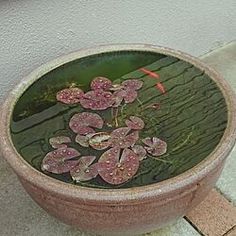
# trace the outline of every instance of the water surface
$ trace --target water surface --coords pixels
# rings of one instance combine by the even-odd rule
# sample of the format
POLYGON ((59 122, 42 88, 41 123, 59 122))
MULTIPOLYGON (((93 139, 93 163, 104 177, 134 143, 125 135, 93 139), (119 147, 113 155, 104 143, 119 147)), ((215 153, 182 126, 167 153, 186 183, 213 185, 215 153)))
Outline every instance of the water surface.
MULTIPOLYGON (((99 177, 90 181, 78 184, 85 186, 103 188, 126 188, 156 183, 180 174, 196 165, 212 152, 221 139, 227 124, 227 109, 225 101, 221 92, 213 81, 201 70, 186 62, 173 57, 155 53, 134 51, 123 51, 117 52, 105 53, 82 58, 63 65, 46 74, 27 89, 19 99, 13 112, 11 126, 11 134, 14 145, 23 158, 39 171, 42 160, 47 153, 53 150, 48 141, 50 137, 61 135, 67 135, 74 141, 75 135, 68 126, 69 120, 74 114, 85 110, 78 105, 67 105, 56 101, 56 92, 73 84, 85 91, 89 89, 90 81, 97 76, 104 76, 116 82, 120 82, 129 78, 140 78, 144 83, 143 87, 138 92, 138 100, 123 107, 123 115, 119 119, 120 125, 124 124, 124 116, 137 115, 142 117, 146 124, 145 129, 140 132, 140 137, 156 136, 166 141, 168 145, 168 152, 162 156, 163 161, 147 158, 141 162, 138 172, 132 180, 119 186, 112 186, 106 183, 99 177), (138 70, 141 66, 158 73, 161 81, 167 90, 166 94, 162 94, 155 87, 156 81, 138 70), (142 112, 142 108, 154 103, 160 103, 160 109, 147 109, 142 112)), ((99 158, 103 151, 96 151, 89 148, 83 148, 73 141, 69 146, 75 148, 85 155, 94 154, 99 158)), ((47 174, 53 177, 75 185, 69 174, 58 175, 54 174, 47 174)), ((102 114, 106 119, 110 119, 111 112, 96 112, 102 114)))

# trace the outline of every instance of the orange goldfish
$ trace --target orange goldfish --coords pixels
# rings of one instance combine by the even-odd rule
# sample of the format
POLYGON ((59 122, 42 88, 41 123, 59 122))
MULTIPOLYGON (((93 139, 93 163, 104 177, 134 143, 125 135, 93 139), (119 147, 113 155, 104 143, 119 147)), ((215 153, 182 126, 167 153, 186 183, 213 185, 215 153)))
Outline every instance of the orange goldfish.
MULTIPOLYGON (((159 79, 160 77, 160 75, 154 72, 148 70, 144 68, 140 68, 140 72, 141 71, 145 73, 151 77, 156 78, 154 79, 159 79)), ((161 82, 157 82, 156 87, 160 92, 164 94, 166 93, 165 88, 161 82)))
POLYGON ((144 68, 140 68, 140 72, 141 71, 145 73, 151 77, 158 79, 160 78, 159 74, 156 73, 148 70, 144 68))

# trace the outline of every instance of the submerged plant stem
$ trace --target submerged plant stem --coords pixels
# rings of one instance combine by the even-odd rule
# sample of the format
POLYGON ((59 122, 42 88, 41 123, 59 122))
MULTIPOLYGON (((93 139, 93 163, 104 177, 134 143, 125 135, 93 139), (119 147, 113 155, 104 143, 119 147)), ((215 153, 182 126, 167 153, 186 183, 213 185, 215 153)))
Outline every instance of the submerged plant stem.
POLYGON ((136 174, 136 175, 133 176, 133 178, 138 178, 138 177, 146 174, 150 172, 149 168, 148 170, 146 170, 136 174))
POLYGON ((119 126, 118 117, 118 110, 119 112, 118 107, 112 107, 111 110, 111 123, 115 125, 115 127, 118 127, 119 126))
POLYGON ((115 127, 118 127, 119 126, 118 119, 118 114, 119 110, 118 106, 115 110, 115 127))
POLYGON ((138 103, 140 104, 141 110, 143 109, 143 105, 142 101, 138 98, 137 99, 138 103))
POLYGON ((185 139, 186 140, 184 140, 174 148, 173 147, 172 152, 174 152, 178 150, 184 146, 190 139, 193 134, 192 130, 187 136, 185 139))
POLYGON ((126 105, 125 103, 123 106, 122 104, 120 111, 122 119, 123 121, 124 117, 124 109, 126 105))
MULTIPOLYGON (((171 161, 166 160, 159 158, 149 155, 146 155, 149 157, 158 161, 160 161, 166 163, 173 164, 173 162, 171 161)), ((169 156, 169 154, 166 154, 165 157, 169 156)), ((163 156, 164 156, 164 155, 163 154, 163 156)))

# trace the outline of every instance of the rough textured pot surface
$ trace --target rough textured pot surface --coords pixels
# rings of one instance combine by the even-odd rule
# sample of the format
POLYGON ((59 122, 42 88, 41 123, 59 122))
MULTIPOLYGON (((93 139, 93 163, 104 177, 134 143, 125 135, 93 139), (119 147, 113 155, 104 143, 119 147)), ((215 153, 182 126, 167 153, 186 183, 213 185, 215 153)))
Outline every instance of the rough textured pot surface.
POLYGON ((236 134, 236 104, 235 96, 229 86, 217 73, 197 59, 183 53, 166 48, 151 45, 132 44, 128 45, 112 45, 82 50, 60 58, 40 67, 23 80, 8 96, 3 105, 1 111, 0 128, 1 132, 0 141, 1 152, 3 157, 7 160, 18 176, 21 183, 32 198, 44 209, 50 214, 58 218, 64 222, 76 226, 82 230, 105 235, 125 235, 140 234, 145 232, 149 232, 171 222, 184 215, 188 211, 201 202, 217 181, 221 172, 226 158, 234 145, 236 134), (119 51, 121 50, 135 50, 155 52, 173 56, 191 63, 202 70, 213 80, 214 80, 222 92, 226 102, 228 110, 228 121, 226 129, 220 142, 211 154, 206 157, 203 161, 187 171, 177 176, 158 183, 141 187, 136 187, 125 189, 98 189, 76 186, 59 181, 43 174, 32 167, 19 155, 13 145, 10 135, 10 122, 12 111, 17 100, 21 95, 29 86, 43 75, 55 68, 68 62, 85 56, 112 51, 119 51))

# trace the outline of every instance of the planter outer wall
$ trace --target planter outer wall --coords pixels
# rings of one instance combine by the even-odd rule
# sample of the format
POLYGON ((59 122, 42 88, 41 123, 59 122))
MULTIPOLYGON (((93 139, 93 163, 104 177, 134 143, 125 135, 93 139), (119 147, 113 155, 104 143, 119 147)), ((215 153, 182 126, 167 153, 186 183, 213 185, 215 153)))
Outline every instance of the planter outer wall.
POLYGON ((213 70, 195 58, 186 54, 167 48, 150 45, 134 44, 128 45, 114 45, 102 46, 95 48, 85 49, 57 59, 40 67, 23 80, 8 96, 3 105, 1 114, 0 127, 2 133, 0 137, 0 146, 2 155, 8 162, 14 170, 23 186, 32 198, 44 209, 50 214, 56 217, 66 223, 77 227, 82 230, 104 235, 126 235, 139 234, 152 231, 181 217, 203 200, 206 195, 214 186, 223 168, 226 158, 233 147, 235 141, 236 131, 236 124, 235 95, 227 83, 213 70), (174 56, 191 63, 207 73, 217 84, 223 93, 228 109, 228 123, 224 134, 220 142, 212 153, 196 166, 185 172, 177 176, 155 184, 145 186, 126 189, 95 189, 71 185, 57 180, 47 176, 38 171, 28 164, 17 152, 11 140, 9 131, 11 114, 15 103, 20 95, 36 80, 49 71, 72 60, 86 56, 99 53, 120 50, 138 50, 156 52, 174 56))

